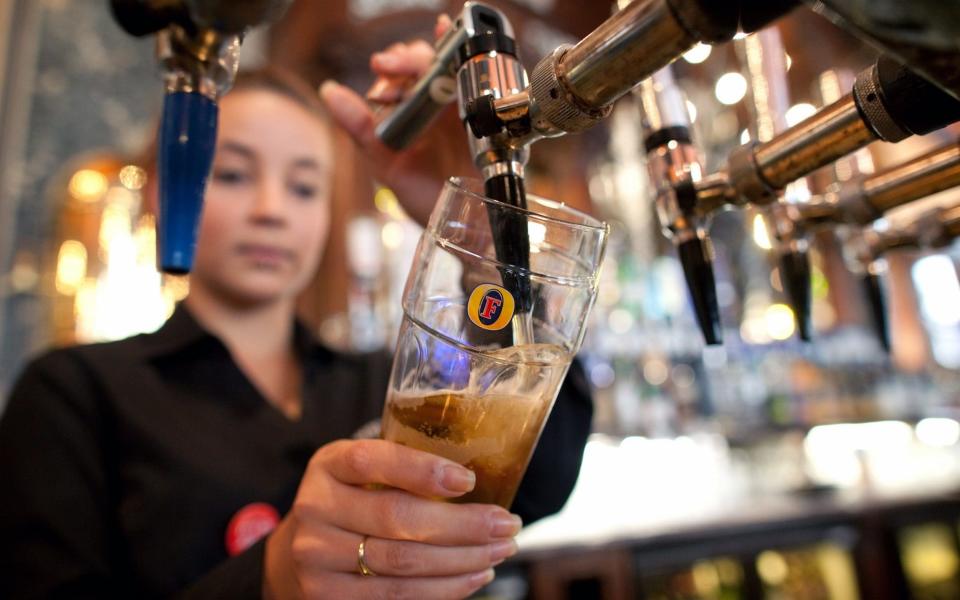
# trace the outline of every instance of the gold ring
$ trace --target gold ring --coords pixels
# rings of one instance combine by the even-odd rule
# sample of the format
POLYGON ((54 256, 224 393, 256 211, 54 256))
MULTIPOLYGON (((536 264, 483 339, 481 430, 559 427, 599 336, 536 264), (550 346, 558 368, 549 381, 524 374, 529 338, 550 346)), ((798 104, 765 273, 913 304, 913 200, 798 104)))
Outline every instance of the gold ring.
POLYGON ((358 547, 358 566, 362 576, 374 576, 378 575, 365 563, 365 546, 369 537, 368 535, 364 535, 358 547))

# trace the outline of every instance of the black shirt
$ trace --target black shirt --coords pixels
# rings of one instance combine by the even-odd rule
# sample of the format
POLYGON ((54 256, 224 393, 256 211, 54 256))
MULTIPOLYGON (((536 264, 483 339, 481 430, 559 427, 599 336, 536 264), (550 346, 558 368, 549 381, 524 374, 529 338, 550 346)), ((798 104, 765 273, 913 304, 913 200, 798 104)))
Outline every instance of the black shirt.
MULTIPOLYGON (((380 416, 389 378, 389 355, 344 355, 319 346, 302 326, 296 325, 294 340, 304 368, 302 419, 293 422, 266 401, 237 365, 221 341, 205 331, 182 306, 159 331, 117 342, 74 347, 51 352, 30 363, 14 388, 0 427, 0 597, 183 597, 260 598, 264 543, 229 558, 225 538, 229 520, 245 505, 263 502, 275 507, 281 516, 289 509, 310 455, 324 443, 350 437, 358 428, 380 416)), ((575 362, 559 396, 512 509, 528 523, 562 508, 576 480, 593 410, 582 371, 575 362)))

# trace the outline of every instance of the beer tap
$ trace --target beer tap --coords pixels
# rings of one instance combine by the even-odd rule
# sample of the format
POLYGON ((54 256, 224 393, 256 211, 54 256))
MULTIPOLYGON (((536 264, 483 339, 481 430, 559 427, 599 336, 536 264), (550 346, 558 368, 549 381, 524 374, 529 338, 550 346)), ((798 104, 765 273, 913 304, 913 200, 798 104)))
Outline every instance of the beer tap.
POLYGON ((163 271, 179 274, 189 272, 192 266, 197 232, 206 182, 211 167, 216 136, 219 99, 230 89, 237 70, 240 44, 247 29, 258 24, 271 22, 281 17, 292 0, 248 0, 241 2, 225 0, 110 0, 114 19, 127 33, 140 37, 156 33, 158 59, 162 67, 165 93, 158 137, 158 263, 163 271))
MULTIPOLYGON (((879 218, 888 210, 960 184, 960 147, 954 143, 892 168, 847 185, 840 186, 839 191, 823 194, 803 203, 775 203, 766 214, 766 221, 774 247, 780 247, 781 280, 793 304, 799 324, 808 322, 810 305, 810 269, 806 255, 811 232, 828 224, 848 224, 865 225, 879 218)), ((867 280, 864 284, 869 299, 875 295, 875 284, 867 280)))
POLYGON ((794 207, 787 215, 796 231, 803 235, 818 228, 840 224, 865 226, 883 217, 888 211, 914 201, 960 185, 960 139, 937 149, 859 180, 842 185, 835 191, 815 197, 808 203, 794 207))
MULTIPOLYGON (((779 32, 774 26, 746 38, 738 44, 749 76, 751 102, 755 120, 752 139, 762 142, 770 139, 787 128, 786 113, 790 104, 786 57, 779 32)), ((780 226, 783 220, 780 216, 793 207, 806 201, 809 195, 808 183, 801 178, 776 193, 776 200, 762 208, 768 229, 779 267, 782 286, 793 313, 799 338, 804 341, 810 341, 810 321, 812 304, 810 278, 810 266, 807 241, 794 235, 792 230, 780 226)))
POLYGON ((886 351, 890 349, 885 300, 882 277, 887 269, 882 255, 890 251, 907 248, 936 249, 945 247, 960 236, 960 203, 937 207, 924 213, 912 221, 892 228, 882 229, 876 226, 867 226, 855 234, 848 244, 852 249, 852 268, 861 274, 865 294, 867 295, 872 321, 879 340, 886 351))
MULTIPOLYGON (((442 108, 456 97, 459 115, 467 131, 467 139, 474 162, 482 177, 486 196, 515 207, 526 208, 524 168, 529 156, 529 148, 506 132, 477 133, 468 117, 480 98, 499 99, 517 94, 527 87, 527 75, 518 57, 512 26, 502 12, 480 2, 468 1, 451 27, 437 43, 434 61, 404 102, 377 125, 376 133, 385 144, 395 149, 401 149, 411 142, 442 108)), ((501 274, 505 287, 514 295, 515 309, 513 332, 515 344, 532 342, 532 324, 530 320, 532 297, 529 275, 529 238, 525 219, 516 212, 490 204, 488 210, 495 251, 502 263, 516 265, 518 270, 502 269, 501 274)))
POLYGON ((703 203, 698 201, 697 186, 701 184, 704 173, 703 164, 693 140, 693 129, 683 92, 675 82, 670 66, 662 69, 641 83, 637 90, 642 112, 641 120, 649 175, 655 189, 657 213, 664 235, 675 243, 696 317, 707 344, 722 344, 722 328, 712 265, 712 248, 706 232, 709 225, 709 212, 703 211, 703 203))
MULTIPOLYGON (((790 232, 794 239, 805 241, 811 233, 824 228, 839 225, 865 226, 884 216, 887 211, 953 187, 960 186, 960 142, 935 149, 918 157, 857 181, 853 181, 841 186, 835 191, 815 197, 807 204, 789 206, 786 212, 779 216, 777 227, 790 232)), ((878 337, 886 348, 886 328, 880 279, 882 264, 876 261, 866 261, 857 270, 861 277, 863 289, 871 309, 873 324, 878 337)))
POLYGON ((916 134, 926 134, 960 119, 960 101, 891 59, 883 57, 858 76, 850 93, 798 124, 784 130, 766 141, 754 141, 735 149, 729 156, 725 168, 702 179, 696 187, 696 210, 700 217, 725 207, 750 205, 763 209, 770 219, 775 239, 781 248, 781 265, 784 285, 793 304, 800 329, 809 317, 809 264, 806 258, 807 240, 797 226, 798 221, 790 216, 806 210, 812 214, 821 207, 817 205, 804 209, 802 203, 778 203, 778 198, 788 185, 876 140, 896 142, 916 134))

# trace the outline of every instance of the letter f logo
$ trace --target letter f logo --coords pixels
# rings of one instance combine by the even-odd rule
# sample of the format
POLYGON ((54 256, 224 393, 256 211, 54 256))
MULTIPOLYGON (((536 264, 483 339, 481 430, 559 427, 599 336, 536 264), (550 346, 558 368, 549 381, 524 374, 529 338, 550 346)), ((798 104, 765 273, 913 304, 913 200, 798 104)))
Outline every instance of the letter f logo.
POLYGON ((471 322, 482 329, 491 330, 501 330, 510 322, 514 312, 514 298, 505 288, 492 284, 483 284, 476 287, 470 295, 467 307, 467 316, 471 322))
POLYGON ((480 314, 480 318, 484 320, 490 320, 494 315, 502 304, 502 300, 491 293, 483 298, 480 314))

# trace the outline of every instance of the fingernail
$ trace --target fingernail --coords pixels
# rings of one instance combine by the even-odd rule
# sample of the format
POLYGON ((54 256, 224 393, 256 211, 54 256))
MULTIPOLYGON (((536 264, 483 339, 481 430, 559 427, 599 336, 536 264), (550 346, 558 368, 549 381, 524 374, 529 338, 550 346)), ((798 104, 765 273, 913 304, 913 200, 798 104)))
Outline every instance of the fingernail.
POLYGON ((470 584, 479 587, 488 584, 493 580, 495 575, 493 569, 490 568, 486 570, 472 575, 469 580, 470 584))
POLYGON ((476 479, 474 472, 464 467, 457 465, 445 465, 443 469, 441 480, 441 485, 451 492, 458 493, 464 493, 473 489, 476 479))
POLYGON ((377 67, 381 69, 391 70, 396 68, 398 64, 397 58, 391 54, 385 52, 381 52, 373 55, 372 59, 376 64, 377 67))
POLYGON ((390 82, 386 79, 380 78, 375 82, 367 92, 366 97, 371 100, 380 100, 384 96, 386 91, 390 88, 390 82))
POLYGON ((518 549, 516 542, 512 539, 508 539, 490 545, 490 561, 495 564, 498 564, 507 558, 517 553, 518 549))
POLYGON ((491 535, 495 537, 511 537, 517 534, 520 530, 522 526, 522 522, 520 518, 513 514, 504 515, 500 514, 492 518, 491 535))
POLYGON ((339 87, 339 84, 333 80, 329 79, 322 82, 319 88, 319 92, 321 96, 328 92, 333 90, 339 87))

